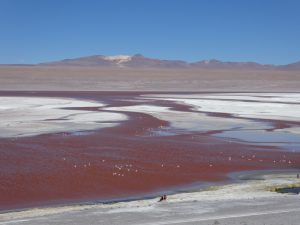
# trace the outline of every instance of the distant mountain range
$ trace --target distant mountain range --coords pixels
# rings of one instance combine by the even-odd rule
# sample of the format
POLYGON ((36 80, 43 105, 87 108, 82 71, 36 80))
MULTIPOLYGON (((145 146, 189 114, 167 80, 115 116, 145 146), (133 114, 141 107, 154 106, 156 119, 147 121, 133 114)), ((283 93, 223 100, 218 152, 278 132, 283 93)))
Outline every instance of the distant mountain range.
POLYGON ((110 56, 98 55, 76 58, 70 59, 66 59, 59 61, 43 63, 36 65, 57 66, 67 66, 90 67, 97 67, 120 68, 179 68, 211 69, 236 69, 259 70, 300 70, 300 61, 298 62, 285 65, 269 65, 261 64, 254 62, 226 62, 213 59, 211 60, 204 60, 191 63, 185 61, 179 60, 164 60, 146 57, 140 54, 137 54, 132 56, 124 55, 110 56))

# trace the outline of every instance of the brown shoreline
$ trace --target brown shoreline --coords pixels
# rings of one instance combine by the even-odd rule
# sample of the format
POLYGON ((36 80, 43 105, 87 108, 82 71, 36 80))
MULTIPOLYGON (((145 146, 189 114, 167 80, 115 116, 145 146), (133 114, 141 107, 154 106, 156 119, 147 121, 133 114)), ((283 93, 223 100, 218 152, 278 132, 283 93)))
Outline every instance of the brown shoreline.
MULTIPOLYGON (((149 115, 138 113, 126 113, 131 119, 116 127, 103 129, 80 136, 71 135, 68 133, 50 134, 33 137, 0 139, 0 210, 4 210, 43 205, 51 203, 76 202, 90 200, 124 198, 154 191, 160 189, 202 181, 220 181, 228 179, 225 175, 230 172, 249 170, 272 169, 284 169, 299 168, 300 158, 300 153, 283 152, 271 146, 259 146, 229 142, 213 137, 208 134, 197 133, 173 136, 150 136, 148 131, 168 124, 149 115), (283 163, 282 160, 292 160, 292 164, 283 163), (117 176, 113 173, 122 174, 117 176)), ((0 92, 0 96, 37 96, 85 98, 102 101, 110 106, 141 104, 134 102, 126 102, 126 100, 147 92, 16 92, 0 92)), ((176 110, 189 110, 186 106, 172 104, 176 110)), ((171 106, 169 102, 156 101, 156 104, 171 106)))

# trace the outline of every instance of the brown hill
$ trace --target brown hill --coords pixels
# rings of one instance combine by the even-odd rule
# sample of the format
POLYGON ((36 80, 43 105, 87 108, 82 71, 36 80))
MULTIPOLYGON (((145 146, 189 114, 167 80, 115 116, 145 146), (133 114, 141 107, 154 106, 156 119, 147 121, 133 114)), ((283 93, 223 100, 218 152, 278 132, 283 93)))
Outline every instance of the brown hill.
POLYGON ((168 60, 152 58, 146 57, 140 54, 137 54, 132 56, 126 55, 107 56, 101 55, 96 55, 62 60, 58 61, 48 62, 32 65, 6 65, 0 64, 0 66, 49 66, 51 67, 55 66, 64 67, 88 67, 111 68, 127 68, 132 69, 136 68, 153 69, 194 69, 233 70, 272 70, 295 71, 300 71, 300 61, 293 63, 285 65, 281 65, 261 64, 254 62, 226 62, 214 59, 198 61, 190 63, 182 60, 168 60))

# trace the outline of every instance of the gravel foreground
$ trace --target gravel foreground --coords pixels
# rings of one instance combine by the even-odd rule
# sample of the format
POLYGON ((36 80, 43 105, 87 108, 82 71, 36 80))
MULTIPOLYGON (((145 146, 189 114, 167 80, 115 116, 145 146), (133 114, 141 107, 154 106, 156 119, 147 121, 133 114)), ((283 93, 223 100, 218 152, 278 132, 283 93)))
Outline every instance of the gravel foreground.
POLYGON ((112 204, 80 205, 49 208, 40 208, 21 211, 0 213, 0 224, 13 224, 48 225, 61 224, 66 225, 85 224, 89 225, 108 224, 112 225, 117 224, 134 224, 153 225, 176 224, 221 225, 298 225, 300 218, 300 196, 295 194, 281 194, 271 191, 276 187, 296 185, 300 185, 300 180, 295 177, 298 172, 278 172, 255 175, 247 175, 242 182, 222 186, 210 187, 209 189, 196 192, 176 194, 168 197, 168 201, 158 203, 157 199, 143 200, 128 202, 123 202, 112 204))

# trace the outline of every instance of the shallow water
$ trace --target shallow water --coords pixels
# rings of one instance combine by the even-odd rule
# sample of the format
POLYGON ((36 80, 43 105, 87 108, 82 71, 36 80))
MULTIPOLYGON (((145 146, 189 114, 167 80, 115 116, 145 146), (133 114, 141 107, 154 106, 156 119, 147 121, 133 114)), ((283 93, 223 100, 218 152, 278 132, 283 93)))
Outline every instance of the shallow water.
POLYGON ((297 187, 293 188, 282 188, 278 190, 276 190, 277 192, 282 193, 286 193, 299 194, 300 192, 300 187, 297 187))
POLYGON ((295 151, 299 152, 300 150, 300 138, 299 134, 296 134, 276 131, 254 130, 249 131, 245 130, 241 130, 237 131, 233 130, 235 131, 225 131, 214 135, 214 136, 219 137, 231 139, 239 141, 243 141, 249 143, 249 144, 271 146, 269 145, 280 147, 285 149, 288 151, 295 151))

